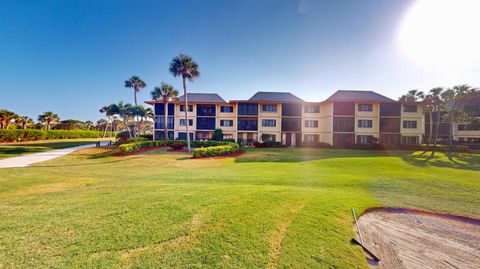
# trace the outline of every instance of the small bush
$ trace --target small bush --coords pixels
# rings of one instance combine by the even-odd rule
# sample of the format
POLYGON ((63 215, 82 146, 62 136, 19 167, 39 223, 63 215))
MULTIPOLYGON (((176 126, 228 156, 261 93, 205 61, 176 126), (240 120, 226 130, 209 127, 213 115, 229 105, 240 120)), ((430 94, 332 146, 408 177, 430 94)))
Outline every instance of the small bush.
POLYGON ((156 147, 160 146, 164 146, 166 145, 165 141, 161 140, 158 140, 154 141, 144 141, 128 143, 122 144, 117 147, 124 153, 132 153, 138 151, 142 149, 156 147))
POLYGON ((143 137, 136 137, 132 138, 128 138, 126 142, 128 143, 137 142, 148 141, 148 139, 143 137))
POLYGON ((264 142, 254 142, 254 146, 257 148, 261 148, 278 147, 286 147, 284 144, 283 146, 281 142, 273 141, 266 141, 264 142))
MULTIPOLYGON (((0 130, 0 142, 9 142, 30 141, 43 140, 64 139, 87 138, 99 138, 103 137, 103 131, 87 130, 45 130, 23 129, 7 129, 5 130, 0 130)), ((110 137, 116 135, 111 132, 107 132, 105 136, 110 137)))
POLYGON ((321 142, 305 141, 299 144, 300 147, 304 147, 319 148, 332 148, 332 145, 328 144, 330 143, 321 142))
POLYGON ((214 146, 202 148, 198 148, 193 151, 193 156, 194 158, 205 157, 209 157, 227 155, 232 154, 236 152, 240 149, 239 145, 236 143, 229 143, 228 145, 214 146))
POLYGON ((174 150, 180 150, 184 148, 185 147, 185 143, 178 141, 174 141, 176 142, 171 143, 170 147, 174 150))

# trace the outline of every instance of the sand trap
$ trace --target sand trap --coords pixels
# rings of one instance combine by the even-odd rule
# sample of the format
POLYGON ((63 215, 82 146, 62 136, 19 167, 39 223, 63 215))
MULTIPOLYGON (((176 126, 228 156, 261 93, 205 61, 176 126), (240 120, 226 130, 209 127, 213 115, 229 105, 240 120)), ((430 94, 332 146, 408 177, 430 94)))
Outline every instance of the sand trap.
POLYGON ((413 210, 397 209, 376 209, 368 212, 360 217, 358 221, 365 245, 382 260, 377 264, 372 260, 368 260, 372 268, 416 268, 469 268, 476 269, 480 268, 480 221, 478 220, 447 215, 440 215, 413 210))

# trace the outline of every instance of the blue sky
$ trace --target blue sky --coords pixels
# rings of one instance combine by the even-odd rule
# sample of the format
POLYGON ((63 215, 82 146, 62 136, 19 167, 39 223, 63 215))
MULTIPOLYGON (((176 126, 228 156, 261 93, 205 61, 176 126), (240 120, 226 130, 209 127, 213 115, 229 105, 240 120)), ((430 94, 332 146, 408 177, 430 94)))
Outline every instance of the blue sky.
POLYGON ((149 86, 140 93, 139 99, 143 101, 150 98, 150 90, 164 80, 181 90, 181 80, 168 74, 168 64, 172 57, 182 52, 191 56, 200 64, 201 78, 188 85, 190 92, 216 92, 226 99, 247 99, 257 91, 289 91, 306 100, 323 100, 338 89, 371 89, 393 98, 414 87, 425 90, 437 86, 451 86, 459 83, 480 84, 479 70, 433 71, 418 65, 406 57, 399 48, 397 40, 398 27, 413 1, 387 0, 343 1, 339 0, 323 1, 307 0, 199 1, 90 1, 84 0, 26 1, 3 1, 0 10, 0 107, 33 117, 44 111, 53 111, 65 119, 97 120, 102 117, 98 110, 101 106, 122 100, 133 103, 132 92, 124 88, 123 81, 133 75, 140 75, 149 86))

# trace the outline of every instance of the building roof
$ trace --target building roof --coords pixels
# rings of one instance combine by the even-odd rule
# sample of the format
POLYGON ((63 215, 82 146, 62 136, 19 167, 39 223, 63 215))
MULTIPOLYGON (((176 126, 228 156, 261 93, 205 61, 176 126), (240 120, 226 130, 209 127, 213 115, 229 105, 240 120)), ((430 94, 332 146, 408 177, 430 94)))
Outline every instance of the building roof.
POLYGON ((248 101, 252 101, 277 102, 287 103, 290 102, 304 102, 303 100, 296 96, 288 92, 258 92, 252 96, 248 101))
POLYGON ((376 102, 398 102, 394 100, 372 91, 349 90, 338 90, 325 101, 342 102, 357 102, 361 101, 376 102))
MULTIPOLYGON (((188 102, 197 103, 227 103, 224 99, 217 94, 213 93, 187 93, 188 98, 188 102)), ((185 95, 183 95, 178 98, 178 102, 183 102, 185 101, 184 96, 185 95)))

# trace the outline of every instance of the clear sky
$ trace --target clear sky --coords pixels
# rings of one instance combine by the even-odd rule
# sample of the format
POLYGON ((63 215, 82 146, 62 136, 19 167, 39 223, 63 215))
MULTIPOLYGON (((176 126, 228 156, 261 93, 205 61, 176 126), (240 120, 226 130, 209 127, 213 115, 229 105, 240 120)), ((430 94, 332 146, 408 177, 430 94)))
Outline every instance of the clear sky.
POLYGON ((188 86, 191 92, 216 92, 226 99, 247 99, 257 91, 289 91, 308 101, 323 100, 335 91, 342 89, 370 89, 396 99, 407 90, 417 88, 425 91, 436 86, 451 86, 462 83, 480 86, 480 70, 477 65, 452 69, 426 67, 412 60, 399 46, 398 35, 402 20, 415 2, 404 0, 365 0, 361 1, 341 0, 322 1, 310 0, 274 0, 230 1, 226 0, 168 1, 73 0, 43 1, 12 0, 2 1, 0 12, 0 107, 33 117, 44 111, 53 111, 65 119, 97 120, 102 117, 98 110, 101 106, 120 101, 133 102, 132 91, 123 87, 124 80, 135 74, 144 79, 148 87, 138 95, 141 101, 150 99, 150 90, 164 80, 181 90, 181 81, 168 73, 168 65, 173 56, 184 53, 193 57, 200 65, 201 77, 188 86))

